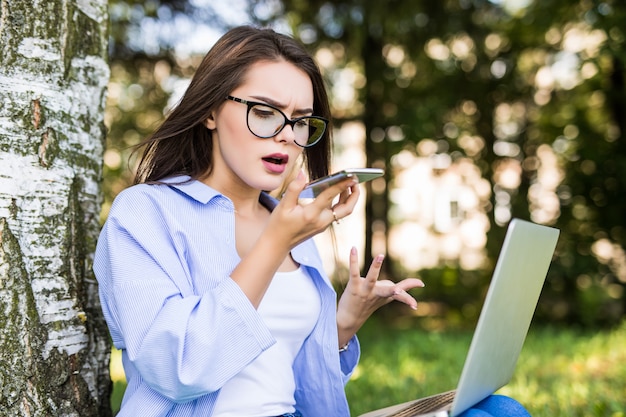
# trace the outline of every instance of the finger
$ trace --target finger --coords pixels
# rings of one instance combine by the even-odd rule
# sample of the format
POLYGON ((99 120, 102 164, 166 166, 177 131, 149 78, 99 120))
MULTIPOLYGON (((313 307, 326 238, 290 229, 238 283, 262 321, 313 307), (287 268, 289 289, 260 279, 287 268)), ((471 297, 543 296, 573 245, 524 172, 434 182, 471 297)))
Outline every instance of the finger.
POLYGON ((285 192, 281 200, 286 206, 291 207, 295 207, 298 203, 298 197, 301 192, 304 188, 306 184, 306 178, 302 170, 300 170, 297 176, 289 183, 285 192))
POLYGON ((384 258, 384 255, 378 254, 373 260, 368 270, 366 277, 365 277, 369 287, 370 286, 373 287, 378 279, 384 258))
POLYGON ((344 204, 348 199, 351 194, 353 186, 352 186, 350 187, 349 187, 340 193, 339 198, 337 204, 344 204))
POLYGON ((397 283, 396 286, 401 289, 407 291, 414 288, 422 288, 426 285, 424 283, 421 279, 415 278, 407 278, 397 283))
POLYGON ((403 289, 396 286, 396 288, 392 297, 395 300, 403 303, 409 306, 411 309, 416 310, 417 308, 417 300, 413 297, 407 292, 403 289))
POLYGON ((336 197, 345 191, 357 184, 357 180, 352 177, 348 177, 340 182, 331 186, 320 193, 315 199, 314 203, 321 207, 325 208, 329 208, 332 204, 336 197))
POLYGON ((354 209, 359 198, 359 189, 358 184, 354 184, 346 189, 339 195, 339 199, 337 203, 330 208, 333 215, 333 219, 335 223, 339 224, 341 219, 350 215, 354 209))
POLYGON ((334 205, 331 209, 337 214, 338 219, 342 219, 346 217, 352 213, 358 201, 360 194, 360 190, 357 184, 344 191, 341 195, 338 203, 334 205))
POLYGON ((358 253, 356 247, 352 247, 350 251, 349 262, 349 270, 350 280, 355 280, 353 279, 359 280, 360 278, 360 271, 358 263, 358 253))

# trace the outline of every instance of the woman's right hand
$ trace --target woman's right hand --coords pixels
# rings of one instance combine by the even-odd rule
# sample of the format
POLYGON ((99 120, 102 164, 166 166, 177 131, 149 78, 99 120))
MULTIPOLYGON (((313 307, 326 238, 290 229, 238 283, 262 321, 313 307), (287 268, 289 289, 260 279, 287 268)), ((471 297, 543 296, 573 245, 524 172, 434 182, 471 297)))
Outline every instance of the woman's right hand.
POLYGON ((337 221, 351 214, 358 200, 360 192, 356 178, 348 178, 328 188, 318 195, 314 200, 305 202, 299 199, 299 195, 306 185, 306 179, 301 170, 296 178, 289 184, 279 204, 275 207, 265 231, 270 237, 289 245, 289 250, 301 242, 325 230, 333 221, 337 221))
POLYGON ((348 179, 330 187, 319 194, 317 198, 309 202, 299 201, 299 195, 306 184, 305 176, 301 173, 289 184, 282 199, 272 212, 265 228, 251 250, 246 255, 232 272, 231 277, 241 288, 256 309, 259 305, 272 278, 293 247, 305 240, 325 230, 333 221, 338 220, 352 213, 359 196, 358 182, 354 179, 348 179))

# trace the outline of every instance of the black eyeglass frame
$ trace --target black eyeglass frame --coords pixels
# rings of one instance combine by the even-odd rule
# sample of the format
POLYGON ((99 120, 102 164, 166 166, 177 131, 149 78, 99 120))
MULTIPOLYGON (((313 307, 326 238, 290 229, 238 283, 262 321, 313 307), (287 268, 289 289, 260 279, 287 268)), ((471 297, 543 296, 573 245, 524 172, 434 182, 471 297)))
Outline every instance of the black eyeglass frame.
POLYGON ((303 116, 292 119, 290 119, 278 108, 272 105, 263 102, 251 101, 228 95, 225 99, 244 104, 247 106, 246 123, 249 131, 258 138, 266 139, 274 137, 280 133, 286 125, 290 125, 294 129, 295 124, 301 120, 306 119, 316 119, 324 122, 324 127, 318 138, 314 142, 303 145, 295 141, 293 142, 297 145, 303 148, 312 147, 320 141, 325 133, 329 122, 327 119, 320 116, 303 116), (259 105, 273 109, 279 112, 284 117, 284 122, 280 129, 271 135, 267 136, 258 135, 257 133, 253 132, 249 125, 249 118, 248 120, 250 109, 256 105, 259 105))

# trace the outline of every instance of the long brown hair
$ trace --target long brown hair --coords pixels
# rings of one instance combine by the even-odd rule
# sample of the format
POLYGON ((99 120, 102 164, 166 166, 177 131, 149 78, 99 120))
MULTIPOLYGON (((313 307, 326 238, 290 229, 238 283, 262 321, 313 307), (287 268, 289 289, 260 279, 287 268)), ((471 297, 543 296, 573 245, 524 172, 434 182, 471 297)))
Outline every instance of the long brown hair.
MULTIPOLYGON (((157 130, 138 145, 136 150, 143 148, 134 183, 157 182, 165 178, 177 175, 187 175, 195 179, 201 179, 210 173, 213 167, 212 154, 213 147, 211 131, 207 129, 204 123, 211 113, 224 103, 226 96, 243 83, 247 71, 255 62, 285 60, 303 70, 311 79, 314 97, 313 110, 314 114, 331 120, 329 101, 321 72, 310 54, 293 38, 270 29, 242 26, 230 30, 220 38, 203 59, 183 97, 157 130)), ((310 178, 314 179, 328 174, 332 149, 330 124, 319 144, 304 150, 304 157, 310 178)))

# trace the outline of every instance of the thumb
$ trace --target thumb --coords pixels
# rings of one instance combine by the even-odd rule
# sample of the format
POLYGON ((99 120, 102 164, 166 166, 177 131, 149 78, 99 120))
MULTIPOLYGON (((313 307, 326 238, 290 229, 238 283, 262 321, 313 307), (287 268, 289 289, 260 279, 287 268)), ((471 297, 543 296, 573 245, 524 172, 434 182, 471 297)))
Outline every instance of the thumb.
POLYGON ((295 178, 289 183, 283 196, 282 200, 286 200, 293 203, 293 204, 297 204, 299 194, 304 188, 306 184, 306 177, 301 169, 295 178))

